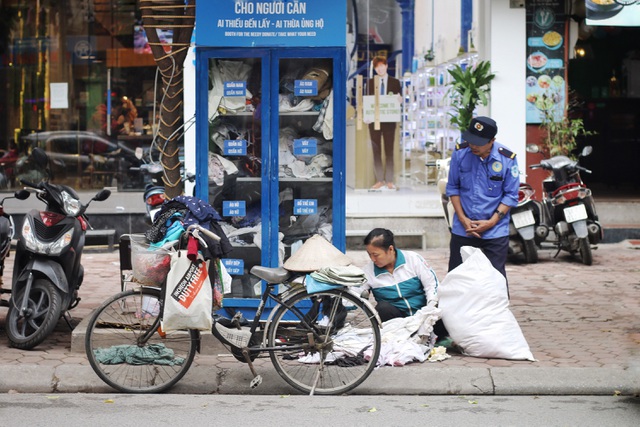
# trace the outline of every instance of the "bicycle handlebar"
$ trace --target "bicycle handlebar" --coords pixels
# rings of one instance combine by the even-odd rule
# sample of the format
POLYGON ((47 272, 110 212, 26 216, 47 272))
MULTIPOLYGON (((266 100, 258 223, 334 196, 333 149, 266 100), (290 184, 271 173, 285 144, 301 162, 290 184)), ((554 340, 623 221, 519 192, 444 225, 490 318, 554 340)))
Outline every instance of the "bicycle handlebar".
POLYGON ((211 238, 217 241, 220 241, 221 239, 218 235, 211 231, 203 227, 198 224, 192 224, 187 228, 187 232, 194 235, 194 231, 199 232, 201 232, 211 238))

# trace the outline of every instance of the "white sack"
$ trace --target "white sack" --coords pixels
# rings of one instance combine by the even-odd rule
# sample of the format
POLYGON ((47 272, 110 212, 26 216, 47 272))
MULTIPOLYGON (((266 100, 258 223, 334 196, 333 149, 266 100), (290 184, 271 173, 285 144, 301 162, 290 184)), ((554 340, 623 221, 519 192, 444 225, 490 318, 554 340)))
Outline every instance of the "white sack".
POLYGON ((463 263, 447 274, 438 288, 439 300, 439 307, 442 311, 442 318, 452 340, 462 348, 465 354, 477 357, 535 361, 527 343, 517 322, 510 310, 505 278, 493 266, 480 249, 466 246, 461 248, 463 263))

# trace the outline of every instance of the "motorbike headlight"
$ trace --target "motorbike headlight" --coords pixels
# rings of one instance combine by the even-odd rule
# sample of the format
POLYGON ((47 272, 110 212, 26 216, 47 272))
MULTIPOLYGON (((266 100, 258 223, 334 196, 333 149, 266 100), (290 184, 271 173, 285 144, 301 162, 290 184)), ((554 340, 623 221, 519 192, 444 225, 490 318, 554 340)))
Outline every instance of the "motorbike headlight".
POLYGON ((58 239, 52 243, 46 243, 39 240, 35 234, 32 226, 28 219, 25 219, 22 228, 22 234, 27 249, 28 249, 36 253, 40 253, 50 255, 59 255, 65 247, 70 244, 73 236, 73 229, 70 229, 66 232, 58 239))
POLYGON ((76 199, 67 192, 63 190, 61 193, 63 201, 63 208, 67 214, 73 216, 77 216, 80 211, 81 207, 80 201, 76 199))

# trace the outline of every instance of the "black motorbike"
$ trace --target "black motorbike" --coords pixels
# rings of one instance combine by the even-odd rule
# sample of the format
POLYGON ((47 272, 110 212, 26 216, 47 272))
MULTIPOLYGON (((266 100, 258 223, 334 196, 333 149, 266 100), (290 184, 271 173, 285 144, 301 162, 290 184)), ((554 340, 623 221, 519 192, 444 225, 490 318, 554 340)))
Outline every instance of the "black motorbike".
POLYGON ((521 183, 519 187, 517 206, 511 209, 509 229, 509 253, 513 255, 516 254, 523 254, 526 263, 536 263, 538 260, 538 247, 546 238, 548 234, 548 228, 543 224, 544 216, 544 209, 542 203, 532 198, 535 191, 528 183, 521 183))
MULTIPOLYGON (((2 285, 5 262, 6 259, 9 255, 11 244, 15 231, 15 225, 12 216, 5 212, 4 208, 4 204, 7 199, 15 198, 21 200, 25 200, 30 196, 30 192, 24 189, 15 192, 14 195, 3 198, 0 202, 0 294, 11 293, 11 289, 4 289, 2 285)), ((0 306, 8 306, 8 301, 0 298, 0 306)))
MULTIPOLYGON (((600 242, 603 238, 603 230, 599 221, 591 191, 584 183, 580 176, 580 172, 592 173, 591 171, 579 165, 579 162, 562 155, 542 160, 540 164, 530 165, 532 169, 541 168, 550 172, 550 176, 543 180, 543 191, 546 223, 550 229, 554 231, 555 239, 552 243, 558 248, 556 255, 562 250, 574 254, 579 253, 582 262, 586 265, 591 265, 593 261, 591 246, 600 242)), ((592 146, 585 146, 579 157, 588 156, 592 151, 592 146)))
MULTIPOLYGON (((33 209, 25 215, 15 253, 12 288, 5 328, 12 347, 29 350, 41 343, 54 329, 61 316, 70 324, 66 313, 79 303, 78 291, 83 281, 84 271, 81 261, 86 231, 90 226, 85 211, 92 201, 104 201, 112 194, 106 189, 100 190, 86 205, 81 203, 77 193, 69 186, 52 184, 46 178, 37 184, 24 180, 19 180, 23 185, 36 193, 37 198, 44 202, 46 206, 45 210, 33 209)), ((35 148, 31 155, 36 166, 44 170, 46 177, 50 176, 49 159, 43 150, 35 148)))

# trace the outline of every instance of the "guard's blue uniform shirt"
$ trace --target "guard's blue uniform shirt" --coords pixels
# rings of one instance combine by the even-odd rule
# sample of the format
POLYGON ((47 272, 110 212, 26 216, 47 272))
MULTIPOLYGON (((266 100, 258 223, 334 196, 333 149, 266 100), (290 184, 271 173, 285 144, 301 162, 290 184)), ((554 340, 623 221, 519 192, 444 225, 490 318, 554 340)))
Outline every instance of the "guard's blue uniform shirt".
MULTIPOLYGON (((484 160, 473 154, 466 143, 454 152, 451 158, 446 193, 448 197, 459 195, 462 207, 467 217, 473 220, 489 220, 501 203, 507 206, 513 207, 517 206, 519 185, 519 168, 514 154, 501 144, 494 142, 492 149, 488 157, 484 160)), ((509 213, 493 227, 483 233, 481 237, 485 239, 509 236, 509 213)), ((452 234, 468 237, 464 227, 456 214, 453 219, 452 234)))

